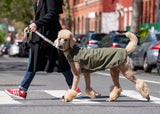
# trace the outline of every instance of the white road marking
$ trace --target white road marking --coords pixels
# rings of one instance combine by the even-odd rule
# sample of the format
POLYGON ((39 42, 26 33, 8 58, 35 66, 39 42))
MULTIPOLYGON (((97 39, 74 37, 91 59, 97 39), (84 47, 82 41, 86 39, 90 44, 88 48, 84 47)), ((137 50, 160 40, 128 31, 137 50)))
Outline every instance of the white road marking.
MULTIPOLYGON (((156 84, 160 84, 160 82, 147 80, 141 79, 139 80, 143 80, 145 82, 156 84)), ((111 75, 107 73, 96 72, 94 73, 107 76, 111 76, 111 75)), ((127 79, 121 75, 120 78, 127 79)))
MULTIPOLYGON (((148 101, 140 95, 141 94, 136 91, 130 90, 123 90, 121 93, 121 95, 124 95, 135 99, 143 101, 148 101)), ((160 104, 160 98, 152 96, 150 96, 150 101, 148 102, 153 103, 160 104)))
POLYGON ((66 90, 45 90, 43 91, 51 95, 52 96, 56 97, 57 98, 62 98, 62 96, 64 96, 66 92, 66 90))
MULTIPOLYGON (((0 105, 11 104, 21 104, 21 103, 13 99, 7 94, 3 91, 0 91, 0 105)), ((146 101, 147 103, 147 100, 140 95, 141 94, 134 90, 123 90, 121 94, 122 95, 135 99, 142 101, 146 101)), ((97 100, 97 103, 95 98, 93 102, 92 99, 85 98, 85 99, 80 97, 80 96, 78 97, 71 102, 69 103, 76 104, 97 104, 102 102, 98 102, 97 100)), ((36 90, 39 91, 44 92, 48 94, 57 98, 63 98, 61 97, 65 94, 66 90, 36 90)), ((150 99, 149 103, 151 103, 160 104, 160 98, 152 96, 150 96, 150 99)))
MULTIPOLYGON (((148 102, 147 101, 147 100, 140 95, 141 94, 134 90, 124 90, 121 92, 121 96, 122 95, 135 99, 142 101, 148 102)), ((75 99, 71 102, 69 103, 78 104, 96 104, 101 102, 96 102, 96 100, 95 98, 93 102, 92 99, 83 99, 79 97, 77 98, 79 99, 75 99)), ((67 91, 63 90, 45 90, 45 92, 57 98, 62 98, 62 97, 65 93, 67 91)), ((152 96, 150 96, 150 100, 149 103, 153 103, 160 104, 160 98, 152 96)))
MULTIPOLYGON (((65 90, 47 90, 43 91, 57 98, 62 98, 62 96, 64 96, 66 92, 65 90)), ((70 103, 77 104, 92 104, 101 103, 99 102, 92 101, 89 99, 75 99, 70 103)), ((80 98, 79 96, 78 98, 80 98)))
POLYGON ((5 104, 22 104, 20 102, 16 101, 13 99, 7 94, 3 91, 0 91, 0 105, 5 104))

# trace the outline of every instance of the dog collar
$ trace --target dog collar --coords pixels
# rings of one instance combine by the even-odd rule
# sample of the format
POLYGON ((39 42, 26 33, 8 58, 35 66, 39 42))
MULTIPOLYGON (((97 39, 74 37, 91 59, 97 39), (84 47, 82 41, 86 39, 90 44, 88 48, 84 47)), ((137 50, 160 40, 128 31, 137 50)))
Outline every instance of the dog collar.
POLYGON ((62 52, 66 52, 72 49, 70 48, 67 49, 62 52))

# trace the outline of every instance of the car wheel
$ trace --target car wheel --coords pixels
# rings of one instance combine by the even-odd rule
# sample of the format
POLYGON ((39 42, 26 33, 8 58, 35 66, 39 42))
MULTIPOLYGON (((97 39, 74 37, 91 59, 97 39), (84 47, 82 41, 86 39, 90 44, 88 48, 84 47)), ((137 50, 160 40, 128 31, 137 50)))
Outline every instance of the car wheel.
POLYGON ((145 72, 151 72, 152 68, 148 63, 147 61, 147 57, 145 57, 143 67, 145 72))
POLYGON ((135 67, 132 59, 130 58, 131 69, 134 71, 138 70, 137 69, 137 67, 135 67))

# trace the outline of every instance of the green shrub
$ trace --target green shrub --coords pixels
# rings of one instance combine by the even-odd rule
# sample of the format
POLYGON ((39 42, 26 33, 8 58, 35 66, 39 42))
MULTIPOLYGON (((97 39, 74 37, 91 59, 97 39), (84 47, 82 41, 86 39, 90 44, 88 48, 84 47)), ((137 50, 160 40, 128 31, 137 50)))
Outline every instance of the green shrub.
POLYGON ((5 39, 3 38, 5 38, 5 34, 6 34, 4 30, 0 29, 0 44, 4 44, 5 43, 5 39))
POLYGON ((147 28, 140 28, 139 31, 139 36, 142 40, 148 33, 149 35, 149 32, 147 28))

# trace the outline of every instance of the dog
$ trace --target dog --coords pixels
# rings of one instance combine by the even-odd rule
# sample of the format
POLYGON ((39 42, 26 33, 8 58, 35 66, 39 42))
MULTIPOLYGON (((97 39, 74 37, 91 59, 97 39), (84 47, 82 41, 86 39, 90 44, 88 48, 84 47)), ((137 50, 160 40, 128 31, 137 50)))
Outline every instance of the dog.
POLYGON ((119 82, 119 76, 120 72, 129 80, 134 83, 137 90, 141 95, 149 101, 150 99, 149 93, 149 89, 145 83, 141 80, 137 79, 134 75, 131 68, 130 61, 128 54, 129 53, 130 53, 134 50, 137 45, 137 36, 130 32, 126 32, 125 34, 130 40, 130 41, 126 47, 127 48, 104 48, 90 49, 83 47, 78 47, 75 39, 71 31, 67 30, 68 29, 59 30, 58 37, 54 42, 55 47, 63 52, 69 63, 71 67, 72 72, 74 76, 73 81, 72 88, 66 91, 64 98, 62 101, 65 102, 70 102, 74 99, 76 98, 77 94, 76 89, 78 85, 80 79, 81 73, 83 73, 86 87, 85 90, 86 95, 92 98, 96 98, 97 96, 101 96, 101 94, 95 91, 91 88, 90 73, 101 70, 110 69, 110 72, 112 79, 114 85, 111 87, 109 97, 106 101, 110 102, 115 100, 120 96, 122 89, 119 82))

